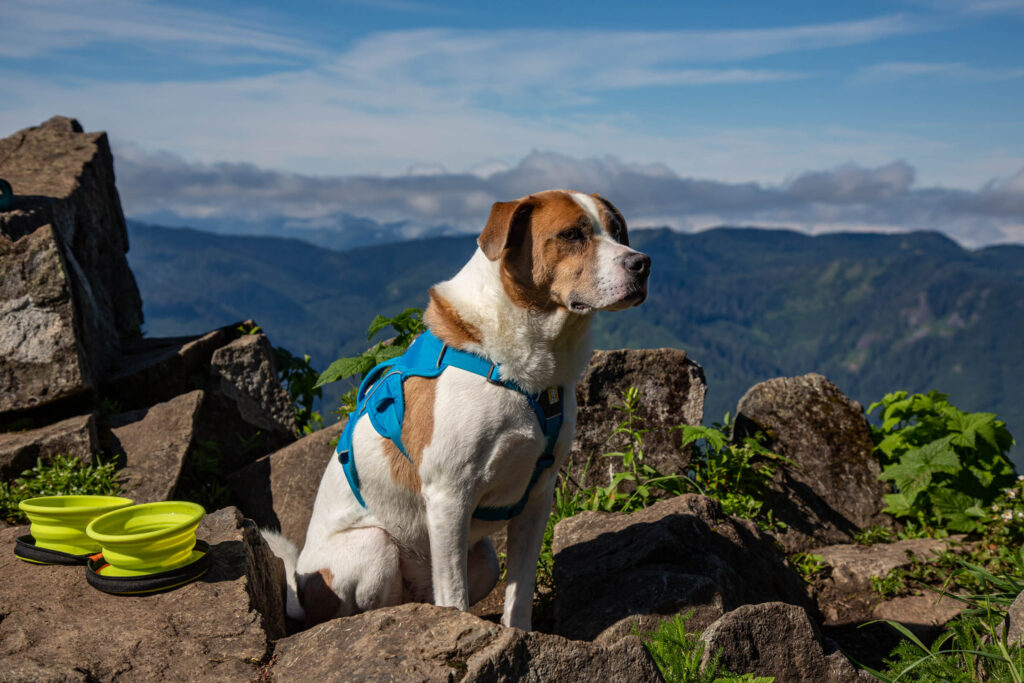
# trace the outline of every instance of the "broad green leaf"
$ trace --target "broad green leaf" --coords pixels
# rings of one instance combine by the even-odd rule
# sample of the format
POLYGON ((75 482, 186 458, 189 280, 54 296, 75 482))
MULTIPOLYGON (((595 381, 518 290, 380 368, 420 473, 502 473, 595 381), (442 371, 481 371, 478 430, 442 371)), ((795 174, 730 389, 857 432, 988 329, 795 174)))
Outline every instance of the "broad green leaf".
POLYGON ((902 493, 886 494, 884 496, 887 506, 883 511, 898 517, 911 515, 913 511, 913 507, 917 494, 912 495, 900 492, 902 493))
POLYGON ((976 508, 980 502, 968 495, 961 492, 945 488, 941 488, 929 491, 929 497, 936 513, 941 520, 945 520, 946 528, 956 531, 971 532, 978 528, 976 517, 967 514, 967 509, 976 508))
POLYGON ((366 372, 373 368, 376 364, 375 357, 364 355, 359 356, 339 359, 335 361, 326 369, 320 375, 314 387, 319 387, 325 384, 366 372))

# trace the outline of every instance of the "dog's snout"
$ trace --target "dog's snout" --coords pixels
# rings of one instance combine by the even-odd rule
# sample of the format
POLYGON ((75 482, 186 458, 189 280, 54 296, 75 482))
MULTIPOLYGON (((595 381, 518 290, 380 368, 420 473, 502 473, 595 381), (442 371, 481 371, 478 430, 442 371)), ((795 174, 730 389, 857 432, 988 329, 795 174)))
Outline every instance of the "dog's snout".
POLYGON ((646 274, 650 269, 651 260, 649 256, 643 253, 637 252, 632 252, 623 256, 622 261, 623 267, 627 270, 638 275, 646 274))

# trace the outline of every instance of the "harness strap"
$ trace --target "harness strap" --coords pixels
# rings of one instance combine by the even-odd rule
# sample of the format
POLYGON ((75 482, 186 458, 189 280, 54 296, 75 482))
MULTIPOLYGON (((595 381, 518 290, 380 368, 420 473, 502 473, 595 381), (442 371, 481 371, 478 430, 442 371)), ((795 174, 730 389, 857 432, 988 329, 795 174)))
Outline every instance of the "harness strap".
POLYGON ((353 494, 362 507, 368 508, 361 494, 352 448, 354 426, 363 415, 367 415, 378 434, 392 440, 404 456, 412 462, 401 440, 401 427, 404 416, 404 400, 402 385, 407 376, 436 377, 447 367, 452 366, 486 378, 490 382, 523 394, 536 415, 545 437, 545 449, 535 465, 531 478, 521 499, 512 505, 499 507, 478 507, 473 514, 474 518, 486 521, 502 521, 512 519, 524 509, 532 489, 542 472, 554 464, 554 447, 563 422, 561 387, 552 387, 537 395, 528 394, 512 381, 500 379, 500 367, 488 360, 471 353, 449 347, 427 330, 418 337, 403 355, 380 363, 367 373, 358 390, 356 408, 350 415, 337 445, 337 455, 353 494))

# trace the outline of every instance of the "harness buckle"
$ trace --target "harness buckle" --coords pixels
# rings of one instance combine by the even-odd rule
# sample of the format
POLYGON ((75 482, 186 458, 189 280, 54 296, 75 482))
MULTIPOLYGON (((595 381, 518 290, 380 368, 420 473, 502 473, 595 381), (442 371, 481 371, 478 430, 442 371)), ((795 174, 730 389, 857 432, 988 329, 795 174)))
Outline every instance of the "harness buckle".
POLYGON ((486 376, 486 380, 491 383, 501 386, 505 386, 503 382, 499 379, 494 379, 493 375, 496 368, 496 364, 492 363, 490 367, 486 376))
POLYGON ((448 343, 443 343, 436 362, 436 367, 438 368, 442 367, 442 362, 448 348, 448 343))

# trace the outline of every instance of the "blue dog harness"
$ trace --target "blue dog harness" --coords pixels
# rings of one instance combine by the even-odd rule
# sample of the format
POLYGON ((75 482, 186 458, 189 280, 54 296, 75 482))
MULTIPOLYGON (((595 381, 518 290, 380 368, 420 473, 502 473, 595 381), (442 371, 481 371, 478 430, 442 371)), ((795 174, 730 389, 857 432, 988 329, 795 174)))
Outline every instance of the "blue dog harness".
POLYGON ((339 440, 336 452, 354 496, 363 507, 368 508, 361 495, 352 444, 354 426, 366 414, 377 433, 391 440, 403 455, 412 463, 401 438, 404 409, 403 381, 408 377, 436 378, 450 365, 486 378, 490 382, 524 394, 536 415, 546 439, 545 449, 536 464, 527 487, 519 501, 512 505, 500 507, 477 507, 472 518, 485 521, 503 521, 512 519, 524 509, 531 491, 543 471, 554 463, 554 447, 563 422, 562 405, 562 387, 552 387, 536 395, 528 394, 510 380, 499 380, 500 368, 485 358, 449 346, 427 330, 416 338, 403 355, 380 363, 367 373, 358 390, 356 408, 351 414, 339 440))

